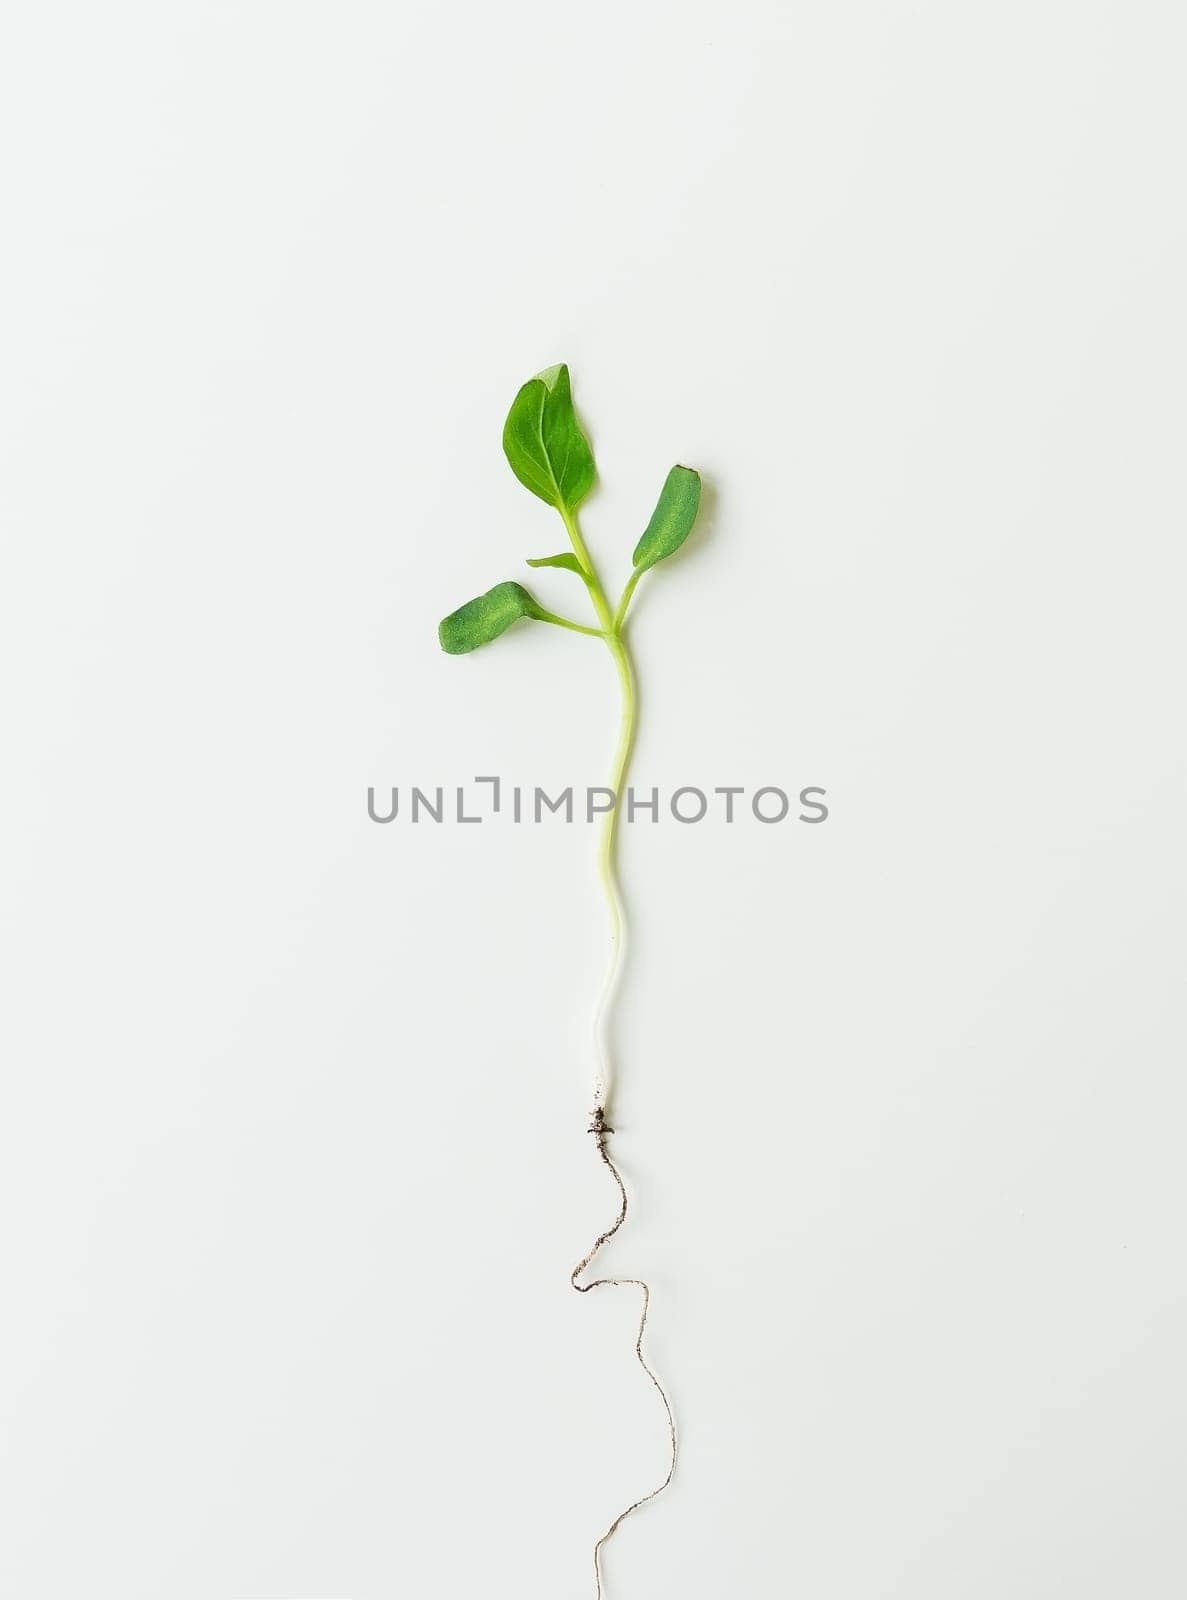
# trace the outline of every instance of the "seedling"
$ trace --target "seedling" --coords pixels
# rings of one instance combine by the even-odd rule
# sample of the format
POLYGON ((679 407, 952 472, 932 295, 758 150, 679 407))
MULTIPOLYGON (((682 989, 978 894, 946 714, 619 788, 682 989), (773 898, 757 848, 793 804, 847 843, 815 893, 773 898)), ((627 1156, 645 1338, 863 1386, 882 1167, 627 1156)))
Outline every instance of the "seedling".
POLYGON ((529 380, 517 393, 504 426, 503 447, 513 472, 528 489, 560 514, 571 548, 557 555, 528 559, 528 566, 559 568, 573 573, 586 590, 595 622, 589 625, 544 609, 521 583, 505 580, 447 616, 438 627, 441 646, 450 654, 465 654, 493 641, 521 619, 539 621, 603 641, 614 663, 621 690, 621 718, 610 786, 615 800, 603 819, 597 859, 610 919, 610 961, 595 1018, 595 1070, 590 1128, 599 1156, 612 1175, 621 1197, 618 1218, 571 1273, 572 1286, 582 1293, 604 1285, 637 1287, 642 1293, 642 1310, 635 1348, 638 1359, 663 1401, 670 1434, 670 1458, 666 1477, 657 1488, 625 1509, 593 1546, 596 1595, 602 1596, 601 1550, 624 1519, 663 1491, 671 1481, 676 1464, 676 1431, 667 1395, 641 1353, 651 1294, 644 1280, 608 1278, 579 1281, 601 1248, 622 1227, 628 1208, 626 1188, 607 1150, 611 1071, 608 1022, 622 962, 625 926, 617 863, 618 820, 633 752, 637 715, 636 676, 624 629, 633 597, 643 575, 680 548, 692 529, 700 505, 701 485, 697 471, 682 465, 672 467, 633 554, 633 568, 616 605, 612 606, 579 527, 576 513, 594 485, 595 467, 591 446, 575 414, 567 365, 558 365, 529 380))

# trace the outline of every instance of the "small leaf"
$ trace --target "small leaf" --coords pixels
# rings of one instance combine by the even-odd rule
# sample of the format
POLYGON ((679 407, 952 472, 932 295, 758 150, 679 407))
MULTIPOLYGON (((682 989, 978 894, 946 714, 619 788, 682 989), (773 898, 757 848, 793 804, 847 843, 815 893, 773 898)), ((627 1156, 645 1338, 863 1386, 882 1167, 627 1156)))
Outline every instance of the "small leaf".
POLYGON ((633 564, 641 573, 674 553, 683 543, 693 527, 700 503, 701 485, 699 474, 692 469, 678 465, 672 468, 668 475, 650 520, 633 553, 633 564))
POLYGON ((484 594, 468 602, 445 618, 439 625, 439 638, 442 648, 449 654, 467 653, 496 638, 521 617, 540 617, 541 609, 528 591, 517 582, 507 581, 497 585, 484 594))
POLYGON ((544 558, 527 558, 526 564, 534 568, 559 568, 572 571, 581 576, 585 576, 584 570, 573 552, 566 552, 544 558))
POLYGON ((563 364, 546 370, 521 388, 513 402, 504 427, 503 447, 511 468, 523 484, 545 502, 563 511, 573 512, 592 488, 595 472, 592 449, 577 420, 572 401, 568 368, 563 364))

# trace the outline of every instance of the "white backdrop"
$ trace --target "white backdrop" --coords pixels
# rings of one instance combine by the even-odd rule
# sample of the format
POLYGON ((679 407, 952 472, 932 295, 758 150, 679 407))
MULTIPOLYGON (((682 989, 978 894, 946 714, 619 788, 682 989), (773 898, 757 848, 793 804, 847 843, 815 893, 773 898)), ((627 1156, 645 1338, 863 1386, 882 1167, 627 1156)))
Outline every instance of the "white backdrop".
MULTIPOLYGON (((685 1454, 675 1490, 626 1526, 607 1555, 610 1600, 945 1600, 1165 1598, 1187 1591, 1183 1075, 1184 106, 1182 9, 1168 3, 806 3, 128 4, 14 7, 0 60, 5 179, 2 664, 5 697, 0 1591, 27 1600, 377 1600, 407 1595, 589 1598, 592 1538, 663 1470, 663 1417, 633 1360, 634 1297, 572 1295, 566 1273, 614 1210, 585 1133, 586 1025, 605 946, 587 828, 373 825, 366 788, 464 782, 480 772, 543 785, 604 782, 616 718, 612 667, 594 643, 529 625, 464 661, 438 652, 437 618, 560 544, 558 523, 507 471, 499 431, 518 383, 564 358, 602 470, 585 532, 617 582, 669 464, 699 465, 715 500, 701 533, 642 590, 633 630, 646 701, 637 782, 826 787, 827 825, 635 824, 623 854, 636 931, 622 1014, 617 1146, 639 1207, 609 1264, 653 1279, 652 1353, 677 1405, 685 1454)), ((571 577, 541 573, 541 598, 569 606, 571 577)))

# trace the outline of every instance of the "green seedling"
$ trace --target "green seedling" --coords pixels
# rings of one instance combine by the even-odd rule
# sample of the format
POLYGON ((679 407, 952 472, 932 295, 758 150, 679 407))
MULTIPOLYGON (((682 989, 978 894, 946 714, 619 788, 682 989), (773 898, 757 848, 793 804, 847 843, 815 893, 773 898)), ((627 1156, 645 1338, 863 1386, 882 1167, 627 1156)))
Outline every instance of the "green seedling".
POLYGON ((452 613, 439 624, 440 645, 448 654, 463 655, 491 642, 522 620, 542 622, 603 641, 615 665, 621 692, 621 718, 610 786, 616 800, 604 818, 598 852, 599 870, 609 910, 611 933, 610 963, 595 1019, 596 1066, 591 1127, 600 1157, 612 1174, 622 1200, 617 1220, 572 1272, 573 1287, 583 1293, 600 1286, 629 1284, 643 1291, 642 1314, 635 1348, 639 1360, 663 1401, 670 1433, 671 1452, 667 1476, 657 1488, 621 1513, 597 1542, 593 1554, 597 1596, 602 1596, 601 1549, 626 1516, 662 1492, 672 1479, 676 1456, 675 1427, 666 1394, 642 1355, 642 1341, 648 1313, 649 1291, 643 1280, 604 1278, 581 1283, 586 1267, 625 1221, 628 1201, 622 1178, 607 1152, 607 1119, 611 1082, 607 1023, 621 965, 624 925, 616 856, 619 817, 633 750, 637 716, 636 676, 624 629, 632 600, 642 576, 682 547, 696 520, 702 494, 699 473, 681 464, 672 467, 633 554, 633 569, 616 604, 612 605, 580 529, 576 513, 595 483, 594 454, 573 408, 568 367, 559 364, 525 383, 516 395, 503 429, 503 448, 513 472, 530 491, 559 513, 571 548, 557 555, 527 559, 529 567, 568 570, 582 583, 593 613, 589 624, 545 610, 523 584, 505 580, 452 613))
MULTIPOLYGON (((521 583, 505 580, 452 613, 439 625, 440 644, 447 653, 462 655, 491 642, 521 619, 538 621, 603 640, 615 664, 621 686, 622 706, 619 740, 610 786, 617 801, 606 814, 599 850, 599 864, 611 915, 613 973, 622 938, 622 909, 616 870, 617 827, 634 741, 637 701, 634 669, 624 630, 632 598, 643 575, 682 546, 692 529, 700 505, 701 479, 695 470, 680 464, 671 468, 650 519, 635 548, 632 572, 616 605, 612 606, 577 521, 578 509, 594 485, 595 468, 592 450, 574 411, 567 365, 555 366, 528 381, 517 393, 504 426, 503 447, 512 470, 525 486, 559 513, 572 548, 556 555, 527 559, 529 567, 567 569, 583 584, 593 608, 593 625, 547 611, 521 583)), ((599 1078, 595 1085, 594 1108, 605 1110, 609 1087, 608 1052, 599 1044, 599 1078)))

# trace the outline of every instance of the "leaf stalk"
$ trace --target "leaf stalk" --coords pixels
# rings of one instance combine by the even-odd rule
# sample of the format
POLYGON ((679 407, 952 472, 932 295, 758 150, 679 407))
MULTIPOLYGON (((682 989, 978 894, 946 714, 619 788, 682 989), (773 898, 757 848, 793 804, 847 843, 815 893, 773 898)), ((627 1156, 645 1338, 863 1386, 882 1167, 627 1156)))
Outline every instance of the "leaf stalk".
POLYGON ((579 633, 599 638, 606 638, 604 630, 587 626, 545 610, 541 608, 535 614, 536 619, 579 633))

